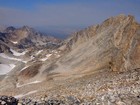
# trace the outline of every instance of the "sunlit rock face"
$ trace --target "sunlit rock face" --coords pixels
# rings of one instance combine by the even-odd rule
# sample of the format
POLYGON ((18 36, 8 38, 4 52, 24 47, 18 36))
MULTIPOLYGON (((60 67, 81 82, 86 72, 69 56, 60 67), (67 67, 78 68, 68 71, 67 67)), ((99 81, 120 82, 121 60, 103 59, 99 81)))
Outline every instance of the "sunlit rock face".
POLYGON ((135 20, 133 16, 118 15, 120 16, 112 17, 104 21, 101 25, 93 26, 89 27, 84 30, 74 33, 75 34, 64 42, 65 44, 59 49, 62 49, 68 52, 62 61, 62 63, 64 63, 69 62, 71 67, 73 67, 73 69, 85 71, 88 70, 93 71, 99 69, 105 68, 109 68, 113 71, 123 71, 138 68, 140 67, 140 55, 139 57, 140 49, 140 26, 135 20))

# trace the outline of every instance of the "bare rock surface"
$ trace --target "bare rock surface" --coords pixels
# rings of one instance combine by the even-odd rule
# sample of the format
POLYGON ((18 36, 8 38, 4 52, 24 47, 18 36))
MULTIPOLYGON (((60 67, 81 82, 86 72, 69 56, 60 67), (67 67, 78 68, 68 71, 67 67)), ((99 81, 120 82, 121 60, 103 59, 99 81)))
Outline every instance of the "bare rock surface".
POLYGON ((140 43, 140 26, 135 20, 133 16, 132 16, 118 15, 120 16, 112 17, 104 21, 101 25, 93 26, 79 32, 77 32, 71 37, 65 41, 65 44, 59 49, 63 49, 68 52, 65 56, 63 56, 59 63, 61 63, 63 68, 63 66, 68 68, 64 68, 66 72, 67 71, 71 71, 72 70, 84 72, 92 71, 96 71, 99 69, 105 68, 109 68, 113 71, 124 71, 133 69, 138 68, 140 67, 139 46, 140 46, 139 41, 140 43))

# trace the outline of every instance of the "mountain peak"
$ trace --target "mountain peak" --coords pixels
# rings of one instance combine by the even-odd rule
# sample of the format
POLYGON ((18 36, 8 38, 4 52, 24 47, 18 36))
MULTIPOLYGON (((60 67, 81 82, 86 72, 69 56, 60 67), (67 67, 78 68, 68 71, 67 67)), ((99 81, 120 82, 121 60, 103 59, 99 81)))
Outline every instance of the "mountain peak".
MULTIPOLYGON (((128 55, 128 54, 132 53, 133 56, 138 56, 138 52, 140 51, 133 52, 136 46, 139 46, 138 42, 135 46, 132 44, 136 43, 136 40, 139 40, 138 33, 140 29, 139 25, 137 25, 137 24, 134 17, 130 15, 127 16, 123 15, 118 15, 120 16, 112 17, 106 20, 101 24, 93 27, 93 26, 87 28, 76 33, 66 41, 65 48, 68 50, 64 50, 73 53, 77 52, 77 55, 79 53, 83 53, 80 55, 86 54, 84 55, 89 56, 88 53, 84 52, 78 52, 78 50, 81 51, 93 52, 92 50, 96 50, 92 55, 93 59, 94 62, 98 62, 97 64, 103 64, 111 62, 112 70, 115 71, 127 70, 131 68, 132 69, 137 67, 135 66, 134 66, 132 62, 138 62, 140 58, 138 58, 138 57, 132 60, 128 61, 124 61, 123 59, 130 59, 128 55), (105 58, 103 62, 102 54, 103 56, 105 52, 108 52, 108 58, 105 54, 106 60, 105 58), (102 63, 99 59, 102 59, 102 63), (116 57, 114 56, 119 55, 116 57)), ((140 63, 138 66, 139 67, 140 63)))
POLYGON ((12 26, 10 26, 6 28, 5 31, 6 32, 10 32, 15 30, 16 28, 12 26))
POLYGON ((48 45, 51 49, 53 47, 57 47, 59 42, 61 41, 56 38, 52 37, 53 36, 47 37, 49 36, 36 31, 33 29, 27 26, 24 26, 20 28, 16 28, 12 26, 9 27, 7 27, 5 31, 3 32, 5 33, 1 33, 0 39, 5 43, 6 41, 8 46, 18 47, 20 49, 21 47, 21 49, 25 48, 29 48, 34 46, 34 48, 39 48, 48 47, 48 45), (52 46, 50 47, 50 42, 52 46), (56 45, 52 44, 55 43, 56 43, 56 45))
POLYGON ((103 27, 112 26, 110 25, 114 26, 119 24, 123 24, 127 23, 131 24, 131 23, 135 22, 135 20, 134 16, 130 15, 127 16, 123 14, 120 14, 120 15, 113 17, 109 18, 102 23, 102 25, 103 27))
POLYGON ((28 26, 24 26, 20 28, 20 29, 28 32, 33 30, 33 28, 31 28, 28 26))

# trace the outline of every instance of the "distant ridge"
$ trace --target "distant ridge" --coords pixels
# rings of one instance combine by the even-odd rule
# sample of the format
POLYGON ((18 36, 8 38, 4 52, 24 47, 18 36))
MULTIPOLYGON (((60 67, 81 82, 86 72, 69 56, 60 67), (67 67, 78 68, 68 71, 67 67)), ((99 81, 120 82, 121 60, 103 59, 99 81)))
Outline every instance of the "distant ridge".
POLYGON ((1 33, 0 38, 2 42, 0 43, 5 43, 5 46, 10 47, 19 48, 17 49, 29 48, 33 47, 35 48, 39 48, 43 47, 42 48, 46 46, 47 47, 54 48, 52 47, 57 47, 58 43, 62 42, 58 39, 51 36, 45 35, 34 30, 34 29, 27 26, 24 26, 20 28, 16 28, 12 26, 8 26, 10 27, 4 28, 6 29, 2 31, 1 30, 0 35, 1 33), (50 41, 53 44, 51 45, 50 46, 50 41))

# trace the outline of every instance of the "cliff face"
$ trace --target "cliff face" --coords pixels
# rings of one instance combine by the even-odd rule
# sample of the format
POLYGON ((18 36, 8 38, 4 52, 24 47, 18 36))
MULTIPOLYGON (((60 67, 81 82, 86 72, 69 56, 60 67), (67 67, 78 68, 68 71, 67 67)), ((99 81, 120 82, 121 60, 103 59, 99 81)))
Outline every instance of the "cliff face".
POLYGON ((140 55, 139 57, 140 51, 140 26, 135 20, 133 16, 128 16, 120 15, 116 17, 112 17, 106 20, 100 25, 88 27, 87 29, 74 33, 74 35, 67 40, 66 39, 65 44, 59 49, 64 49, 68 52, 61 60, 62 64, 69 64, 72 68, 74 70, 89 71, 94 71, 98 69, 107 68, 111 69, 113 71, 123 71, 128 70, 135 69, 140 67, 140 55))

